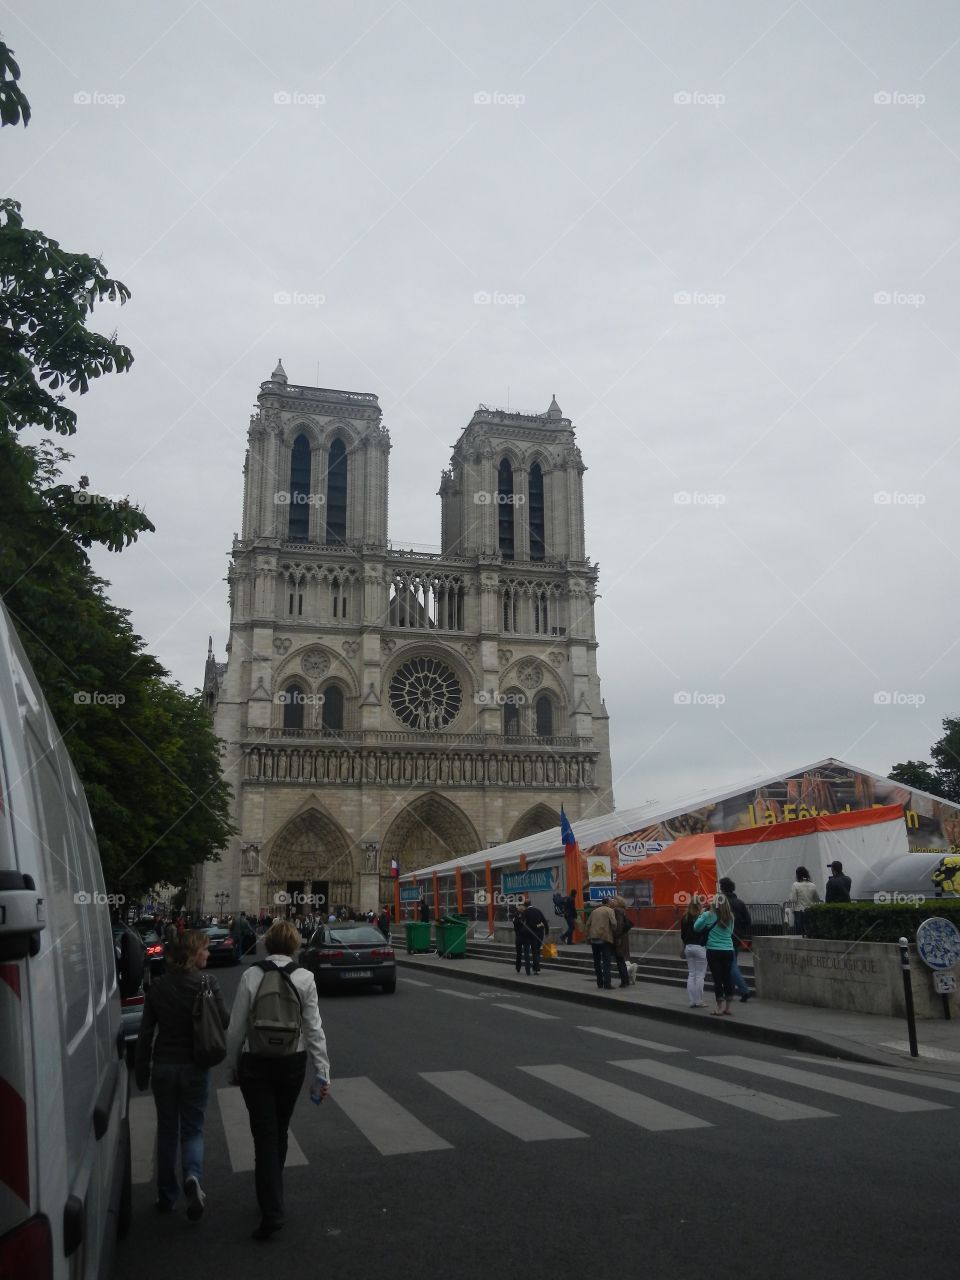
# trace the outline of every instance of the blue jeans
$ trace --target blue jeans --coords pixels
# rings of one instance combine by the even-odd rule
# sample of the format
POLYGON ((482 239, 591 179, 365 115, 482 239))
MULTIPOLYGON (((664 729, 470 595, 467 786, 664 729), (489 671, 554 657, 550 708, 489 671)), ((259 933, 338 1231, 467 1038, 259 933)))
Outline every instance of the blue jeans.
POLYGON ((733 954, 733 958, 729 973, 730 980, 737 991, 741 995, 749 994, 749 989, 739 969, 737 962, 737 953, 735 949, 733 954))
POLYGON ((151 1082, 157 1113, 157 1184, 159 1201, 173 1206, 180 1191, 176 1174, 177 1147, 179 1142, 183 1181, 192 1175, 202 1182, 203 1168, 203 1124, 209 1084, 209 1070, 189 1064, 153 1063, 151 1082))
POLYGON ((577 917, 565 917, 566 929, 559 940, 563 944, 572 944, 574 931, 577 921, 577 917))

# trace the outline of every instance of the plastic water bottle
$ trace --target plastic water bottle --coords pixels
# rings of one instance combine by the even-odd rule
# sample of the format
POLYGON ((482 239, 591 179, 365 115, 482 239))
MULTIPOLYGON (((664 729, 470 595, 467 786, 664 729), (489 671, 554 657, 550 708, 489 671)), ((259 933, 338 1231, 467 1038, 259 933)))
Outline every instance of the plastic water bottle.
POLYGON ((310 1093, 311 1102, 315 1105, 320 1105, 322 1100, 321 1090, 329 1083, 318 1073, 315 1077, 310 1093))

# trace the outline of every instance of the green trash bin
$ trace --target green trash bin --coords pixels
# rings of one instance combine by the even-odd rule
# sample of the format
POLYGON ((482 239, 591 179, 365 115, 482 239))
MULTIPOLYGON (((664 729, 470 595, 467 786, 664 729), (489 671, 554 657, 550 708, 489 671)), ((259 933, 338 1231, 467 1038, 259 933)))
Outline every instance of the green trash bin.
POLYGON ((437 924, 437 953, 444 958, 464 958, 466 953, 466 943, 469 918, 461 915, 446 915, 437 924))
POLYGON ((430 938, 430 922, 416 921, 405 921, 406 949, 408 953, 428 953, 432 950, 430 938))

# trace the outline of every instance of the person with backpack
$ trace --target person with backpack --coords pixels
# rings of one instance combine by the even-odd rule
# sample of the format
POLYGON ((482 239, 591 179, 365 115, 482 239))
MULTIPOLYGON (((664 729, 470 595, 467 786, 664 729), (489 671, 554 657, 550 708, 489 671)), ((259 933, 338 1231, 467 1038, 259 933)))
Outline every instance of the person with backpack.
POLYGON ((567 928, 560 938, 561 944, 573 944, 574 932, 577 922, 576 888, 572 888, 568 896, 562 899, 562 914, 567 928))
POLYGON ((251 1236, 256 1240, 268 1241, 284 1224, 283 1172, 287 1151, 289 1122, 304 1081, 309 1057, 315 1075, 310 1099, 320 1104, 329 1092, 330 1068, 325 1035, 320 1017, 316 983, 312 974, 293 961, 301 943, 296 927, 289 921, 276 921, 264 937, 267 959, 248 968, 241 980, 233 1006, 227 1044, 227 1062, 233 1070, 232 1082, 239 1084, 248 1112, 254 1144, 256 1193, 262 1220, 251 1236))
POLYGON ((141 1091, 151 1085, 157 1113, 157 1212, 172 1212, 180 1191, 175 1172, 179 1144, 183 1190, 187 1200, 187 1217, 194 1222, 203 1216, 207 1196, 203 1190, 203 1128, 209 1089, 209 1066, 197 1065, 195 1049, 195 1007, 202 992, 209 993, 223 1029, 230 1023, 216 979, 205 973, 209 952, 209 936, 201 931, 187 930, 180 941, 167 949, 164 975, 154 981, 145 990, 144 1009, 136 1047, 135 1079, 141 1091))

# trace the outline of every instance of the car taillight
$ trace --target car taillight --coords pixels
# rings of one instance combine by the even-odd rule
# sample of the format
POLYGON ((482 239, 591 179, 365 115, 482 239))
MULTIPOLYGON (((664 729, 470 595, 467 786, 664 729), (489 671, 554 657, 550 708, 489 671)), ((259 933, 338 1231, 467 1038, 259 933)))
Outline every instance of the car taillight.
POLYGON ((393 958, 395 954, 394 949, 389 947, 383 948, 376 948, 371 951, 371 958, 382 959, 393 958))
POLYGON ((328 951, 318 953, 318 963, 322 964, 327 963, 344 958, 345 953, 342 951, 328 951))
POLYGON ((147 947, 147 956, 153 956, 162 953, 163 949, 162 944, 155 944, 147 947))
POLYGON ((123 1008, 127 1008, 139 1006, 143 1006, 145 1002, 145 997, 143 992, 133 996, 121 999, 121 1004, 123 1008))
POLYGON ((52 1241, 49 1221, 43 1217, 36 1217, 0 1238, 0 1275, 15 1277, 30 1277, 34 1280, 50 1280, 53 1274, 52 1241))

